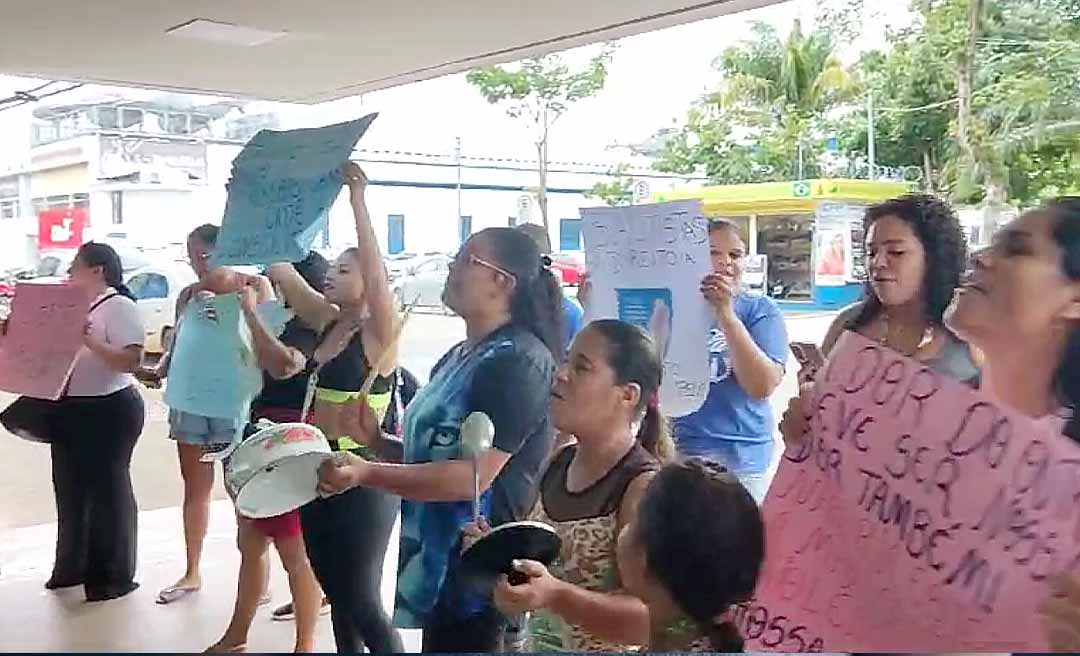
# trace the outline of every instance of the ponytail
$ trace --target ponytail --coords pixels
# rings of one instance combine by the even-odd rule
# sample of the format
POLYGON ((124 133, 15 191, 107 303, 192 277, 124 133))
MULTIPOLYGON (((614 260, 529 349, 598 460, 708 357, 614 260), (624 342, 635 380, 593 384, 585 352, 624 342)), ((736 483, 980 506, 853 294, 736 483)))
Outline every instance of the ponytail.
POLYGON ((561 362, 565 356, 562 342, 563 324, 561 287, 552 272, 541 264, 538 273, 528 282, 515 290, 511 302, 511 318, 512 322, 525 328, 535 335, 550 351, 557 362, 561 362))
POLYGON ((122 282, 114 285, 110 285, 121 295, 133 301, 137 301, 135 296, 128 287, 127 285, 122 282))
POLYGON ((718 622, 699 623, 700 629, 709 638, 711 650, 721 653, 740 653, 744 651, 745 644, 743 638, 734 622, 729 620, 718 622))
POLYGON ((662 463, 670 462, 675 456, 675 446, 672 438, 668 421, 662 414, 656 404, 648 403, 646 410, 637 434, 637 439, 642 447, 662 463))
POLYGON ((562 303, 563 299, 561 286, 549 269, 550 260, 542 255, 537 246, 529 236, 519 230, 508 228, 490 228, 476 234, 490 239, 494 258, 498 264, 513 276, 516 282, 510 302, 511 321, 535 335, 549 350, 558 363, 564 358, 562 339, 562 303))

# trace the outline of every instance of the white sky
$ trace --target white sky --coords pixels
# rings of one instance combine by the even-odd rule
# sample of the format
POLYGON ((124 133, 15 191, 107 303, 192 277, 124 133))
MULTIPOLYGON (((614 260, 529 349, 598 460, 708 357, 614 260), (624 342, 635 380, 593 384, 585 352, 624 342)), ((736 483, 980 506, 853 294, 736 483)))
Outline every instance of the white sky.
MULTIPOLYGON (((629 157, 627 151, 609 150, 607 146, 640 142, 660 129, 682 119, 690 104, 717 81, 709 64, 723 49, 748 37, 751 21, 765 21, 786 35, 796 17, 809 29, 814 14, 815 0, 792 0, 786 3, 623 39, 615 53, 606 88, 597 96, 574 105, 559 123, 551 138, 550 157, 553 161, 615 161, 629 157)), ((501 108, 488 105, 459 74, 311 107, 265 104, 281 114, 288 127, 319 125, 352 118, 373 110, 382 114, 361 144, 364 148, 452 153, 456 136, 461 138, 464 155, 528 158, 535 156, 525 124, 506 116, 501 108)), ((20 159, 29 143, 30 106, 0 111, 0 172, 11 159, 20 159)), ((844 58, 850 60, 863 44, 881 44, 885 25, 898 25, 910 20, 903 2, 866 0, 873 8, 865 18, 867 35, 844 58)), ((36 86, 39 81, 0 76, 0 97, 36 86)), ((85 87, 77 91, 44 101, 72 101, 104 91, 102 87, 85 87)), ((111 89, 127 96, 154 95, 137 90, 111 89)), ((583 56, 572 52, 570 58, 583 56)))

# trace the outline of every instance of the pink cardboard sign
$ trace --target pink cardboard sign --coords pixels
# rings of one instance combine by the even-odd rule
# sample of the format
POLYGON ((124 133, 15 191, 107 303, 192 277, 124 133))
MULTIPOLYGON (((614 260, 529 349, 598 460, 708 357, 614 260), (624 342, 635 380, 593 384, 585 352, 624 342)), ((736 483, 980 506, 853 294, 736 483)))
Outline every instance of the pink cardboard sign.
POLYGON ((764 506, 767 556, 756 599, 738 609, 735 617, 751 651, 899 652, 1019 652, 1048 651, 1036 608, 1052 594, 1047 580, 1060 573, 1077 573, 1080 555, 1080 447, 1059 432, 1059 422, 1027 420, 917 362, 852 333, 845 334, 815 386, 811 430, 803 448, 786 453, 764 506))
POLYGON ((70 285, 21 283, 17 285, 6 334, 0 341, 0 390, 37 398, 56 400, 60 397, 72 370, 75 357, 82 345, 89 303, 83 292, 70 285))

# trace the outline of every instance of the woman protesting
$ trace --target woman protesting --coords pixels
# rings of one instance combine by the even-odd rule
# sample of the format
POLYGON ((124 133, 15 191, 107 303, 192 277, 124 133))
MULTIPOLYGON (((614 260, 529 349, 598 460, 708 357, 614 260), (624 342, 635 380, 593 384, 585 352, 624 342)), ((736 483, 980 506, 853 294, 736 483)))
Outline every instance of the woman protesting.
MULTIPOLYGON (((312 412, 306 420, 318 427, 329 440, 333 450, 360 459, 377 456, 374 443, 356 432, 357 417, 371 406, 382 416, 390 404, 392 375, 396 368, 395 340, 399 326, 383 263, 365 201, 367 177, 354 162, 343 167, 357 230, 358 246, 346 250, 329 269, 322 294, 311 287, 291 265, 274 265, 267 271, 300 319, 320 335, 311 358, 288 356, 278 373, 284 378, 307 372, 314 384, 312 412), (375 383, 365 397, 362 388, 371 375, 375 383)), ((366 647, 372 653, 402 652, 401 640, 383 609, 380 594, 384 556, 401 504, 396 495, 373 489, 358 488, 337 496, 317 499, 301 508, 300 521, 309 561, 330 604, 338 653, 357 653, 366 647)), ((286 349, 263 330, 257 337, 265 351, 286 349)), ((311 615, 312 608, 296 608, 298 623, 301 611, 311 615)))
MULTIPOLYGON (((552 392, 552 416, 556 429, 573 441, 554 455, 541 480, 540 497, 529 519, 553 526, 562 541, 562 554, 550 571, 539 562, 521 561, 516 568, 528 578, 523 583, 511 585, 506 576, 501 577, 494 592, 497 607, 510 617, 537 610, 555 619, 557 646, 537 643, 535 634, 533 648, 578 652, 628 651, 647 643, 649 632, 648 612, 641 600, 625 593, 616 564, 616 544, 620 531, 636 516, 638 504, 653 475, 675 451, 657 401, 662 377, 662 363, 650 334, 630 324, 614 320, 593 321, 575 338, 567 361, 557 372, 552 392)), ((486 532, 486 523, 466 529, 473 540, 486 532)))
MULTIPOLYGON (((479 473, 482 511, 494 525, 524 519, 534 504, 540 471, 551 450, 553 437, 548 415, 552 376, 561 352, 561 291, 531 238, 517 230, 493 227, 471 237, 456 257, 443 295, 447 305, 465 320, 467 340, 451 349, 434 368, 430 382, 420 390, 406 412, 404 464, 370 462, 355 456, 345 456, 323 464, 321 489, 328 494, 383 491, 403 497, 401 553, 395 619, 399 626, 424 629, 424 652, 494 652, 505 621, 490 599, 473 594, 459 575, 462 530, 471 519, 474 490, 473 464, 463 451, 461 425, 472 412, 486 413, 495 427, 492 447, 475 456, 479 473)), ((378 434, 376 422, 369 422, 367 432, 378 434)))

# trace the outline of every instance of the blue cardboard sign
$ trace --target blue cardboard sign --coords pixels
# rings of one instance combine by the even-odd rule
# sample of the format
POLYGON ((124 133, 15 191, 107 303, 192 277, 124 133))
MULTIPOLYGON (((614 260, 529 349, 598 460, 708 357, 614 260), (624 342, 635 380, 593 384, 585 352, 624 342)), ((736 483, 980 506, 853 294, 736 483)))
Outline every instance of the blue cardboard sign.
POLYGON ((232 176, 227 186, 228 196, 221 230, 210 262, 211 266, 266 264, 300 261, 307 256, 317 234, 325 228, 330 208, 340 192, 344 180, 340 169, 378 114, 371 114, 360 119, 325 127, 283 131, 262 130, 252 138, 233 162, 232 176))

